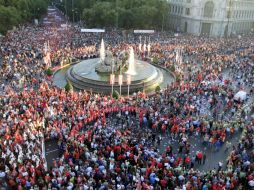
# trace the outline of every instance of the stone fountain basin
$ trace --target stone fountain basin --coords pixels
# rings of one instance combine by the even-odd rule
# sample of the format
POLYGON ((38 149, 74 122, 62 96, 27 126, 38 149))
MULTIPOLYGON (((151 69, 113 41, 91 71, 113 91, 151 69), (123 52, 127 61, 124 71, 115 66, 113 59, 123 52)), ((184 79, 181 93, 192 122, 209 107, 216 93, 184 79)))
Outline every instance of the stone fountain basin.
MULTIPOLYGON (((95 58, 97 59, 92 59, 83 61, 69 68, 66 73, 66 77, 72 84, 75 88, 80 89, 91 90, 91 89, 95 92, 101 93, 102 92, 106 93, 110 93, 112 87, 109 83, 109 78, 110 78, 109 74, 96 73, 95 68, 99 62, 99 58, 95 58)), ((135 92, 155 86, 159 85, 163 80, 163 76, 160 70, 154 66, 146 62, 138 60, 135 60, 135 67, 137 75, 131 76, 132 82, 130 88, 130 92, 135 92)), ((127 75, 123 72, 123 78, 122 93, 127 93, 128 86, 127 83, 127 75)), ((119 87, 117 79, 118 79, 118 75, 114 78, 116 79, 115 83, 114 88, 119 91, 119 87)))

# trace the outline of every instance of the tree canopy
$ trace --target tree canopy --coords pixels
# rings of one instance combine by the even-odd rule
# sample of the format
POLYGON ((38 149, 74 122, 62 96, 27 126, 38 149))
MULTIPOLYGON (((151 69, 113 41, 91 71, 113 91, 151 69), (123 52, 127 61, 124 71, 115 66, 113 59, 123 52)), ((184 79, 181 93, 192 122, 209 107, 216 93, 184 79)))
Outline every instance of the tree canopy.
POLYGON ((42 14, 46 13, 47 9, 47 0, 0 0, 0 33, 4 34, 9 30, 20 23, 30 21, 35 18, 39 18, 42 14))
POLYGON ((146 29, 167 29, 167 22, 169 15, 169 5, 167 0, 55 0, 55 1, 59 8, 63 10, 72 20, 77 21, 82 18, 89 27, 117 27, 127 29, 139 28, 146 29))

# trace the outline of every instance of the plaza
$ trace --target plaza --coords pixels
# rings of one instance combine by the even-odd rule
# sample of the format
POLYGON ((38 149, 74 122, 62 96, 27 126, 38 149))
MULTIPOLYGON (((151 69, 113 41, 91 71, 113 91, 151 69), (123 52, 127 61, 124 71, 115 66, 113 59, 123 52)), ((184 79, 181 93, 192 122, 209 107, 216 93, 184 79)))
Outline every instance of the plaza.
MULTIPOLYGON (((145 29, 136 30, 105 27, 101 29, 88 28, 82 23, 77 7, 71 12, 66 5, 57 1, 48 7, 47 14, 43 15, 39 25, 25 24, 7 32, 0 40, 0 189, 37 189, 66 190, 127 190, 233 190, 237 189, 250 190, 254 189, 254 91, 254 36, 250 33, 237 37, 215 38, 201 37, 185 33, 145 29)), ((163 21, 156 26, 161 29, 165 29, 167 25, 163 21)), ((85 17, 91 13, 87 7, 85 17)), ((111 3, 101 3, 105 8, 111 3)), ((72 7, 79 1, 73 1, 72 7)))

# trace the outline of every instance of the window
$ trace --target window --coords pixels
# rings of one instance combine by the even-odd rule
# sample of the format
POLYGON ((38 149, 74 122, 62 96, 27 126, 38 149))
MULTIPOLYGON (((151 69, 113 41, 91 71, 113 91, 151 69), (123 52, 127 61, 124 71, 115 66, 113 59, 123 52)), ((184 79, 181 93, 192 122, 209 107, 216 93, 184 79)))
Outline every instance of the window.
POLYGON ((227 18, 230 18, 231 16, 230 11, 227 11, 227 18))
POLYGON ((190 8, 186 8, 186 13, 185 11, 186 15, 190 15, 190 8))
POLYGON ((211 1, 209 1, 205 3, 203 15, 204 17, 211 18, 213 17, 214 5, 215 4, 211 1))

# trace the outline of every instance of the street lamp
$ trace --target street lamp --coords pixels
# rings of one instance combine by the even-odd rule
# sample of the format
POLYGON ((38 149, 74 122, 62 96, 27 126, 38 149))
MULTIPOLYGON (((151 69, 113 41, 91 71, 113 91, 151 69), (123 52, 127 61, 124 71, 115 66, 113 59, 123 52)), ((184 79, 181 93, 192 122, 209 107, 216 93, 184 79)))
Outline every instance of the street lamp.
POLYGON ((120 73, 118 77, 118 83, 120 87, 120 98, 121 96, 121 87, 123 83, 123 79, 122 70, 122 63, 121 61, 120 69, 120 73))
POLYGON ((142 39, 141 41, 142 37, 140 35, 139 40, 140 38, 139 49, 139 55, 143 56, 142 55, 142 39))
POLYGON ((74 4, 73 0, 72 1, 72 18, 73 16, 72 20, 73 18, 73 24, 74 22, 74 4))
POLYGON ((147 52, 149 58, 151 49, 150 40, 150 35, 149 38, 147 48, 147 50, 148 54, 147 52))
POLYGON ((113 88, 115 81, 114 68, 114 62, 112 65, 112 72, 110 76, 110 84, 112 85, 111 94, 113 98, 113 88))
POLYGON ((118 6, 118 0, 116 0, 116 28, 118 28, 118 22, 119 18, 117 17, 119 17, 118 6))
POLYGON ((146 55, 146 36, 145 38, 143 48, 143 59, 145 59, 146 55))
POLYGON ((115 80, 115 76, 112 71, 112 74, 110 76, 110 83, 112 87, 111 91, 111 95, 113 98, 113 88, 115 80))
POLYGON ((118 77, 118 83, 120 87, 120 98, 121 96, 121 87, 123 83, 123 76, 120 72, 120 75, 118 77))
POLYGON ((67 18, 67 2, 66 1, 68 0, 65 0, 64 6, 65 10, 65 18, 67 18))
POLYGON ((129 90, 131 82, 131 75, 127 75, 127 79, 128 91, 128 99, 129 97, 129 90))
POLYGON ((227 31, 226 36, 229 37, 229 24, 231 16, 232 0, 230 0, 229 3, 229 8, 227 14, 227 28, 226 33, 227 31))
POLYGON ((75 18, 76 22, 78 19, 77 16, 78 18, 77 14, 78 16, 78 11, 79 10, 75 9, 75 18))

